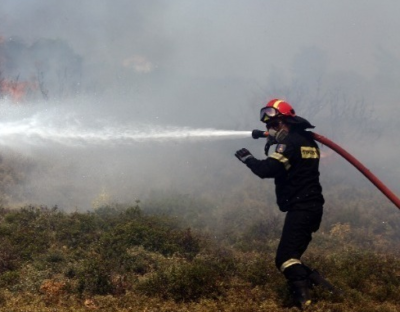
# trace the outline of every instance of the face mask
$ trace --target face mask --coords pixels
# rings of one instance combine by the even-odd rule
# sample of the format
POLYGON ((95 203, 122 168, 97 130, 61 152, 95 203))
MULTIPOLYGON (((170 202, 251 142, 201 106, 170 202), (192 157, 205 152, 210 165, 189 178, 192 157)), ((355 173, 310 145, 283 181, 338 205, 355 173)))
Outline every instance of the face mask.
POLYGON ((277 131, 275 129, 271 129, 268 131, 268 135, 274 138, 275 138, 275 137, 277 133, 277 131))
POLYGON ((268 130, 268 136, 272 139, 274 139, 270 142, 275 141, 278 143, 282 142, 284 140, 288 133, 287 130, 283 129, 283 127, 281 123, 279 123, 279 127, 272 127, 269 129, 268 130), (274 129, 277 128, 278 128, 278 130, 274 129))
POLYGON ((279 131, 275 133, 275 140, 279 143, 283 141, 286 137, 288 133, 285 129, 283 129, 279 130, 279 131))
POLYGON ((268 131, 268 135, 274 139, 279 143, 283 141, 287 135, 289 133, 286 130, 282 129, 278 131, 275 130, 275 129, 271 129, 268 131))

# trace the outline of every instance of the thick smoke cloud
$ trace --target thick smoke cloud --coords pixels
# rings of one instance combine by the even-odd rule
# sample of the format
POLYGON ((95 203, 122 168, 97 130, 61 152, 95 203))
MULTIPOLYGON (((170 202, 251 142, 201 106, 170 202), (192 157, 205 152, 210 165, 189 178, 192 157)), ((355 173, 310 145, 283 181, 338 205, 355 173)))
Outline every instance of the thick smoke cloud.
MULTIPOLYGON (((21 97, 13 97, 4 87, 2 91, 0 123, 40 117, 40 126, 66 123, 72 119, 79 127, 98 128, 111 126, 136 127, 143 125, 249 130, 262 126, 257 120, 259 107, 270 97, 284 97, 294 105, 298 114, 307 118, 317 126, 316 131, 333 139, 353 153, 397 192, 399 171, 394 167, 400 151, 394 142, 398 131, 397 121, 400 116, 398 106, 400 74, 400 41, 397 34, 400 24, 397 14, 400 5, 393 1, 343 1, 322 2, 317 0, 297 1, 194 1, 96 0, 55 2, 48 0, 17 1, 3 0, 0 4, 0 68, 4 85, 22 92, 21 97)), ((246 139, 207 141, 169 141, 126 145, 94 146, 71 148, 49 144, 34 145, 15 138, 12 143, 2 140, 3 150, 29 158, 29 167, 20 187, 14 191, 16 200, 86 209, 98 194, 107 192, 117 199, 131 201, 153 188, 173 188, 185 192, 207 191, 207 187, 228 183, 232 177, 223 172, 236 172, 238 177, 245 173, 232 155, 237 148, 247 146, 261 158, 264 144, 246 139)), ((364 178, 354 171, 344 170, 363 186, 364 178)), ((329 181, 334 170, 326 164, 322 177, 329 181)), ((341 160, 335 162, 336 166, 349 169, 341 160)))

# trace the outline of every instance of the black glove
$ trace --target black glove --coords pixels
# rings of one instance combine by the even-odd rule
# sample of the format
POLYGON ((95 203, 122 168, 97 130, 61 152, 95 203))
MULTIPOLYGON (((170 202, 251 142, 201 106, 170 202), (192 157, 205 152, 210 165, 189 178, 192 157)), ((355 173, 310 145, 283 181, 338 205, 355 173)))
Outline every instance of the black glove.
POLYGON ((253 156, 247 149, 243 148, 239 150, 235 153, 235 155, 241 162, 245 163, 249 158, 253 158, 253 156))

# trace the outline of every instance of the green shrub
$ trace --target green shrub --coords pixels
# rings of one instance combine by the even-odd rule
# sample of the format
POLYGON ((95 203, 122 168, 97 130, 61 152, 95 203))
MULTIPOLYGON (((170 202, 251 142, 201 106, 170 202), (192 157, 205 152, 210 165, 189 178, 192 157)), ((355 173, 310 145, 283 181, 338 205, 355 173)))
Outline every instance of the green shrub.
POLYGON ((3 231, 3 238, 4 236, 12 247, 13 245, 13 250, 21 260, 32 260, 35 255, 44 253, 50 245, 50 231, 48 231, 47 219, 50 212, 46 207, 39 207, 27 206, 18 211, 9 212, 4 216, 5 227, 7 227, 7 231, 3 231))
POLYGON ((113 293, 114 290, 111 278, 111 268, 107 266, 107 264, 103 262, 103 259, 97 255, 92 255, 86 258, 83 262, 82 267, 78 271, 76 276, 78 280, 77 291, 79 294, 100 295, 104 295, 108 294, 113 293))
POLYGON ((245 281, 250 283, 253 287, 258 286, 266 285, 268 283, 273 283, 277 278, 281 278, 280 274, 275 266, 273 256, 265 254, 249 253, 240 258, 238 262, 239 262, 237 275, 241 277, 245 281))
POLYGON ((20 275, 18 271, 9 271, 2 273, 0 276, 0 287, 5 288, 9 288, 19 283, 20 275))
POLYGON ((196 259, 194 261, 187 263, 177 265, 173 265, 158 271, 139 283, 136 289, 144 294, 154 296, 160 296, 165 299, 172 299, 178 301, 186 301, 197 300, 201 298, 214 297, 220 295, 223 290, 223 273, 218 263, 196 259))
POLYGON ((100 245, 102 246, 103 252, 109 257, 117 257, 124 253, 130 248, 134 246, 141 246, 150 251, 159 252, 165 255, 170 255, 177 253, 184 255, 191 258, 198 253, 200 249, 199 240, 191 234, 190 229, 183 230, 176 227, 176 225, 168 223, 166 219, 162 219, 154 217, 149 217, 139 220, 132 220, 125 223, 121 223, 111 230, 103 235, 100 245))
POLYGON ((98 241, 101 235, 102 231, 106 229, 107 227, 101 219, 92 213, 78 213, 77 212, 67 215, 59 215, 60 221, 55 232, 55 239, 59 244, 68 248, 75 249, 83 248, 84 249, 98 241))

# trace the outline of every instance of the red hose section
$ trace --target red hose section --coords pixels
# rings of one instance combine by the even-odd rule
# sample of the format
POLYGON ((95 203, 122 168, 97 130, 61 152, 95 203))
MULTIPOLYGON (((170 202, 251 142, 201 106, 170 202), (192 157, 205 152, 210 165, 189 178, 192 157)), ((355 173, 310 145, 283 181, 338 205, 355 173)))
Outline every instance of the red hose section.
POLYGON ((379 189, 382 193, 400 209, 400 199, 389 189, 373 174, 362 164, 355 158, 350 154, 338 145, 325 137, 310 131, 312 133, 315 140, 327 146, 339 154, 353 165, 379 189))

